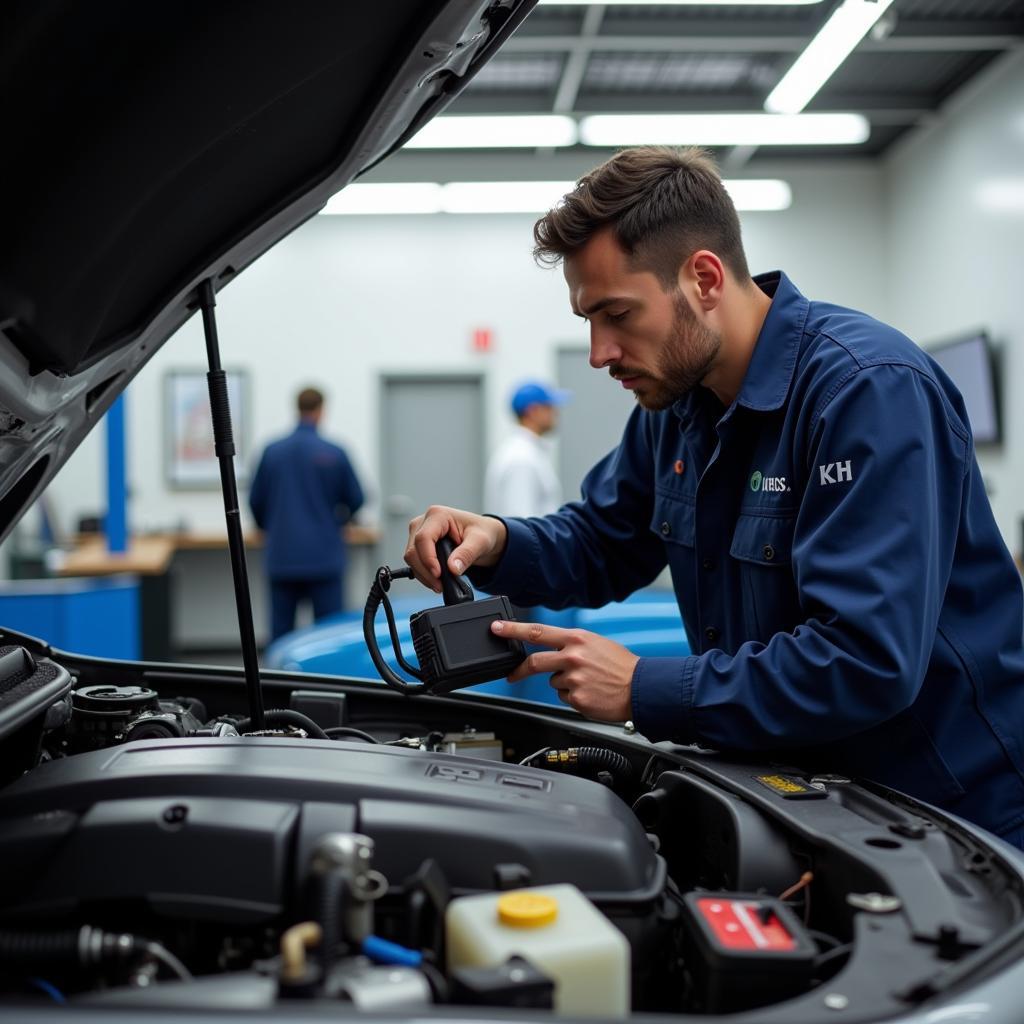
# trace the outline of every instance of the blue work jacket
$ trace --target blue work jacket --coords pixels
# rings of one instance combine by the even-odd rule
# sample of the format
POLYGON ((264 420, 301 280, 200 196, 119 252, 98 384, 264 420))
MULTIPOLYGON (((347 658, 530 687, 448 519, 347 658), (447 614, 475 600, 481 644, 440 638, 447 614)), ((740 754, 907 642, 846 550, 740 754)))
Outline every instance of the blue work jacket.
POLYGON ((345 450, 319 436, 313 423, 301 422, 292 434, 269 445, 262 455, 250 489, 249 502, 256 522, 266 533, 266 569, 272 580, 318 580, 340 576, 344 569, 345 551, 340 529, 363 504, 364 494, 345 450))
POLYGON ((963 401, 953 384, 927 355, 898 331, 858 312, 806 299, 782 273, 754 279, 773 300, 736 401, 727 410, 701 386, 662 412, 633 411, 620 446, 595 466, 582 484, 582 499, 545 518, 508 519, 508 548, 495 570, 473 573, 480 586, 526 605, 605 604, 651 582, 667 562, 693 655, 639 660, 632 682, 633 721, 648 738, 777 754, 816 769, 868 777, 954 811, 1001 834, 1012 834, 1024 820, 1024 624, 1021 579, 995 524, 982 482, 963 401))

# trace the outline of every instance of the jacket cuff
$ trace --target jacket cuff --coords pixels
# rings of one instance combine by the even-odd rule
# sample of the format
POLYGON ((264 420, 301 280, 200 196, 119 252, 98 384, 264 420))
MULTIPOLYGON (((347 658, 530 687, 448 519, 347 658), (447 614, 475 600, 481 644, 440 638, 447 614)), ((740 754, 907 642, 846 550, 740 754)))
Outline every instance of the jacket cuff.
POLYGON ((693 701, 694 677, 698 656, 684 657, 640 658, 635 668, 631 686, 631 703, 634 724, 639 732, 651 741, 669 740, 684 744, 696 742, 697 738, 693 720, 693 701))
POLYGON ((497 564, 489 568, 472 568, 466 573, 474 587, 489 593, 502 593, 511 594, 526 590, 531 585, 540 556, 540 545, 532 529, 521 519, 492 516, 504 524, 507 531, 506 546, 497 564))

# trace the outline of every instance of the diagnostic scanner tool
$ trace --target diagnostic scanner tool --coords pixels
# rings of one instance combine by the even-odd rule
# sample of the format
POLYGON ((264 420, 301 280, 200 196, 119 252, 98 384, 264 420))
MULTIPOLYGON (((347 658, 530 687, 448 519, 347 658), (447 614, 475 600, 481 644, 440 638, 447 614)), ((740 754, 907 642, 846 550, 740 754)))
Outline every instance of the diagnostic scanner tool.
POLYGON ((363 624, 364 637, 372 660, 383 680, 395 689, 407 694, 428 693, 439 694, 508 676, 526 658, 522 641, 500 637, 491 632, 490 624, 497 620, 516 621, 508 597, 497 596, 476 601, 468 581, 452 574, 447 563, 454 549, 453 541, 447 536, 437 542, 436 549, 441 569, 441 580, 444 605, 414 613, 410 618, 410 628, 419 668, 409 664, 403 657, 388 593, 393 579, 412 578, 412 569, 393 570, 385 566, 378 570, 364 609, 363 624), (385 610, 392 645, 400 668, 422 682, 418 684, 409 683, 397 675, 383 658, 376 640, 374 622, 377 610, 382 603, 385 610))

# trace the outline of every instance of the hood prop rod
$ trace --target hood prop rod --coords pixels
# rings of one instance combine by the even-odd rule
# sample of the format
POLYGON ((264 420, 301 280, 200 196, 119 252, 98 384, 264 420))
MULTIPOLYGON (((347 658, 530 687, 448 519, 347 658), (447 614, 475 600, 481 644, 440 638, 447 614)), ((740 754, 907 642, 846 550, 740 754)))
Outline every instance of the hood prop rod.
POLYGON ((216 453, 219 463, 242 652, 252 730, 258 731, 265 728, 265 715, 259 673, 250 594, 233 459, 235 452, 226 375, 221 366, 216 321, 214 312, 215 300, 212 279, 207 278, 198 285, 198 299, 202 314, 209 370, 207 375, 216 453))

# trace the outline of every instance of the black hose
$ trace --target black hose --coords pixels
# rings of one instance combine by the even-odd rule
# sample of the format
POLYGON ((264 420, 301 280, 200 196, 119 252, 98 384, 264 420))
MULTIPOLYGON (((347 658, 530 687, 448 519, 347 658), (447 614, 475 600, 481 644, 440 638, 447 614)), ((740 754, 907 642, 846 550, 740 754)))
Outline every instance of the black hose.
POLYGON ((599 771, 609 771, 618 782, 626 782, 632 778, 633 773, 631 764, 625 756, 606 748, 583 746, 563 752, 559 751, 547 753, 548 766, 575 768, 585 774, 595 774, 599 771), (569 754, 568 758, 561 757, 563 753, 569 754))
POLYGON ((578 752, 578 763, 581 768, 592 770, 606 770, 625 779, 630 779, 633 773, 631 764, 625 756, 606 748, 592 747, 579 747, 578 752))
POLYGON ((322 931, 319 951, 325 976, 333 964, 338 945, 341 940, 341 904, 344 886, 344 877, 342 871, 336 869, 327 871, 317 878, 317 919, 322 931))
POLYGON ((376 744, 380 742, 377 738, 366 732, 357 728, 346 726, 337 726, 324 729, 325 733, 331 738, 336 738, 349 736, 363 740, 367 742, 376 744))
POLYGON ((53 932, 18 932, 7 930, 0 930, 0 962, 5 964, 36 967, 54 964, 65 964, 72 965, 80 963, 80 929, 53 932))
POLYGON ((24 932, 0 929, 0 963, 9 966, 16 966, 35 971, 42 967, 84 967, 110 960, 124 960, 143 952, 155 959, 182 980, 191 980, 191 975, 181 961, 160 944, 129 934, 107 932, 85 925, 77 929, 46 932, 24 932))
MULTIPOLYGON (((312 737, 320 739, 330 739, 328 735, 317 723, 307 716, 297 711, 290 709, 272 709, 264 711, 264 719, 267 724, 279 724, 294 725, 307 731, 312 737)), ((244 733, 252 729, 253 723, 252 719, 247 718, 237 722, 236 727, 239 733, 244 733)))

